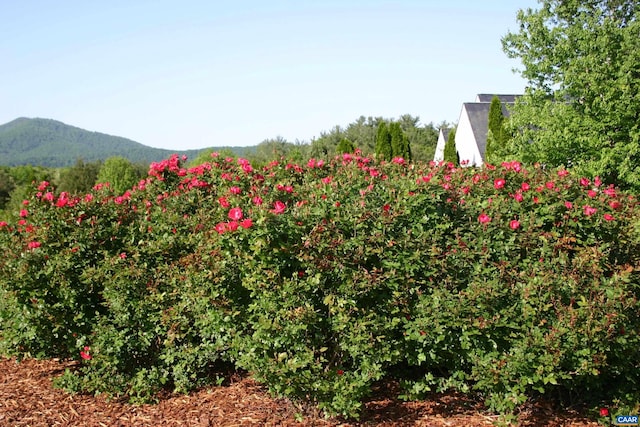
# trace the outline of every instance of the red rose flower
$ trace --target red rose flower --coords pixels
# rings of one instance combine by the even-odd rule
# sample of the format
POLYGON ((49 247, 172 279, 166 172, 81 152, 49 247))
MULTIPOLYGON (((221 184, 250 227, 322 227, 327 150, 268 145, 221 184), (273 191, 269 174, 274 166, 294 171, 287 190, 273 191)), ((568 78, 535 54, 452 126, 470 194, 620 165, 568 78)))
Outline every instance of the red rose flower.
POLYGON ((80 355, 82 359, 89 360, 92 358, 89 352, 90 351, 90 347, 89 346, 85 346, 83 350, 84 351, 80 351, 80 355))
POLYGON ((229 210, 228 215, 229 219, 237 221, 242 219, 243 217, 243 213, 241 208, 237 207, 236 207, 229 210))
POLYGON ((485 213, 483 213, 478 216, 478 221, 483 224, 485 224, 491 221, 491 218, 485 213))

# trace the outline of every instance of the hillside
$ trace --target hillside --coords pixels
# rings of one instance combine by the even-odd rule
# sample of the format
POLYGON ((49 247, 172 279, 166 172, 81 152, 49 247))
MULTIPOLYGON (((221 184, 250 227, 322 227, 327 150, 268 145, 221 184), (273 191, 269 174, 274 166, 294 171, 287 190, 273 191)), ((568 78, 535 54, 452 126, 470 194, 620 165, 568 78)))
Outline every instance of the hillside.
MULTIPOLYGON (((174 153, 184 154, 191 158, 195 158, 201 150, 175 151, 150 147, 125 138, 89 131, 50 119, 32 118, 19 118, 0 126, 0 165, 13 166, 29 164, 50 167, 61 167, 73 165, 80 158, 88 162, 105 159, 116 155, 124 157, 135 163, 149 163, 166 158, 174 153)), ((229 148, 234 151, 243 151, 245 148, 229 148)))

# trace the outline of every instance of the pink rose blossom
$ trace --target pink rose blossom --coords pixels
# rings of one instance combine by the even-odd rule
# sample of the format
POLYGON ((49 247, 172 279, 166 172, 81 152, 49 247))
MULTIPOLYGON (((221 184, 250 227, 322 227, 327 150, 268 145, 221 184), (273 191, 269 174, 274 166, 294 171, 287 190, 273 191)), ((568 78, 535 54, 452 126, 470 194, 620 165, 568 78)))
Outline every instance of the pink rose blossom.
POLYGON ((226 198, 227 197, 221 197, 218 199, 218 203, 224 208, 227 208, 231 205, 230 204, 226 198))
POLYGON ((80 353, 81 358, 85 360, 91 360, 92 358, 92 356, 90 354, 90 348, 89 346, 85 346, 84 348, 80 353))
POLYGON ((602 182, 599 176, 596 176, 594 180, 594 183, 595 187, 600 187, 602 184, 602 182))
POLYGON ((68 193, 64 192, 62 192, 59 196, 59 197, 56 203, 56 207, 57 207, 61 208, 66 206, 69 202, 68 197, 68 193))
POLYGON ((243 217, 243 212, 241 208, 237 207, 236 207, 229 210, 228 215, 229 219, 237 221, 242 219, 243 217))
POLYGON ((478 217, 478 221, 483 224, 485 224, 491 221, 491 218, 485 213, 481 213, 478 217))
POLYGON ((223 234, 227 229, 226 224, 221 222, 214 227, 215 231, 219 234, 223 234))
POLYGON ((274 209, 271 211, 276 214, 281 214, 285 212, 286 206, 283 202, 278 200, 279 201, 274 202, 274 209))

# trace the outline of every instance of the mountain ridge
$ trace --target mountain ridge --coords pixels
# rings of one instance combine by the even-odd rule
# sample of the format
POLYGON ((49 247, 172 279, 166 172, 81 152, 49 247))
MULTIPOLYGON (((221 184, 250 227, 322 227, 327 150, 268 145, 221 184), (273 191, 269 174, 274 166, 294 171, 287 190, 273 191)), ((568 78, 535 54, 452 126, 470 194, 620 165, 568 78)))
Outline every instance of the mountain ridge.
POLYGON ((185 155, 189 158, 194 158, 203 151, 213 149, 229 149, 239 154, 245 151, 246 147, 225 147, 188 150, 172 150, 150 147, 123 137, 87 130, 52 119, 20 117, 0 126, 0 166, 11 166, 28 165, 51 167, 64 167, 73 165, 78 159, 89 162, 104 160, 114 156, 122 156, 135 163, 147 163, 156 162, 166 158, 173 154, 185 155))

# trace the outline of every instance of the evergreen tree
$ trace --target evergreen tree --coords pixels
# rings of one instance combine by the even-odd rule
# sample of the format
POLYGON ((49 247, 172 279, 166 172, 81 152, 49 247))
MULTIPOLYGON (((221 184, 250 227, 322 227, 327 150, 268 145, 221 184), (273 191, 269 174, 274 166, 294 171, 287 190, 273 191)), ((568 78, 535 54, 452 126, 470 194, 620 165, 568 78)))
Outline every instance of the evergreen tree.
POLYGON ((403 153, 402 157, 409 162, 413 160, 413 157, 409 138, 405 136, 403 142, 403 153))
POLYGON ((450 131, 444 148, 443 161, 447 163, 452 163, 456 165, 458 164, 458 156, 455 144, 455 135, 456 131, 454 127, 450 131))
POLYGON ((403 142, 404 136, 399 122, 391 122, 389 125, 389 130, 391 141, 391 157, 393 158, 398 157, 402 157, 401 154, 403 151, 403 142))
POLYGON ((412 156, 411 155, 410 143, 408 137, 405 135, 399 122, 392 122, 389 126, 389 131, 391 138, 392 158, 400 157, 410 162, 412 156))
POLYGON ((386 123, 383 120, 378 126, 376 138, 376 148, 375 152, 376 158, 380 161, 384 160, 388 161, 392 160, 393 150, 392 152, 391 135, 389 129, 386 123))
POLYGON ((487 163, 491 163, 495 162, 495 155, 496 147, 502 147, 506 141, 505 142, 504 120, 504 116, 502 110, 502 105, 498 97, 494 96, 492 99, 490 106, 488 122, 488 131, 486 147, 485 146, 484 161, 487 163))
POLYGON ((346 138, 343 138, 338 145, 337 149, 337 153, 340 154, 348 153, 352 153, 355 151, 355 147, 352 141, 346 138))

